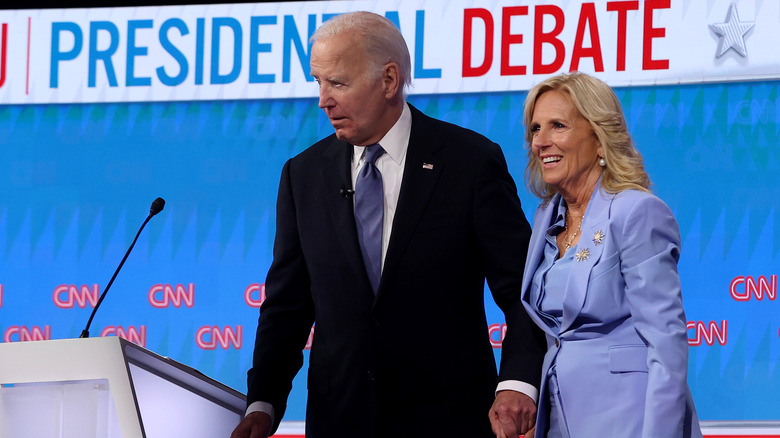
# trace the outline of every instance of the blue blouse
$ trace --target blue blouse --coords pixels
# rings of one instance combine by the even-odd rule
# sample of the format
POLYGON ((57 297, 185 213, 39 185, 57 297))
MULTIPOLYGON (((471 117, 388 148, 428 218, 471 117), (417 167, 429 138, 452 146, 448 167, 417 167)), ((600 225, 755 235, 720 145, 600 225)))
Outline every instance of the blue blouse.
POLYGON ((554 220, 545 233, 545 245, 542 258, 539 265, 534 274, 530 291, 530 302, 538 314, 551 329, 554 333, 558 333, 562 317, 562 305, 565 294, 569 271, 574 260, 575 251, 571 247, 560 259, 556 238, 564 229, 565 224, 566 204, 562 197, 557 206, 557 214, 553 214, 554 220))

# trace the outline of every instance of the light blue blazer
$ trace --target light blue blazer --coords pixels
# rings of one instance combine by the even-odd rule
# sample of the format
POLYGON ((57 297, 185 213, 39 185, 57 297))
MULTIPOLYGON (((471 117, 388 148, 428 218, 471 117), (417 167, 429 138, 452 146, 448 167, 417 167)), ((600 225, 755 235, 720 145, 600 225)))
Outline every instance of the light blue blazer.
POLYGON ((543 321, 529 298, 534 273, 542 258, 546 231, 551 223, 560 195, 541 205, 536 212, 523 280, 523 301, 530 316, 547 335, 549 348, 545 357, 537 423, 540 437, 547 426, 550 407, 546 376, 551 365, 555 364, 560 394, 559 403, 571 437, 598 438, 656 437, 661 438, 702 436, 687 381, 688 349, 686 325, 677 266, 680 250, 679 226, 668 206, 655 195, 637 190, 628 190, 615 194, 606 193, 599 185, 592 196, 585 215, 578 244, 569 250, 581 256, 574 260, 566 284, 560 330, 557 335, 543 321))

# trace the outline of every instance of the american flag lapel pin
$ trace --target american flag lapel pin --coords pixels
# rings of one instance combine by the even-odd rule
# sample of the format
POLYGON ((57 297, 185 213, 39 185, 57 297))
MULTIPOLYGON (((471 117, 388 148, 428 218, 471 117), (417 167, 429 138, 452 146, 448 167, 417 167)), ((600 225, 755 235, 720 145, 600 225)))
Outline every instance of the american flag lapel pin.
POLYGON ((433 164, 427 163, 423 163, 422 168, 428 170, 433 170, 434 166, 433 164))

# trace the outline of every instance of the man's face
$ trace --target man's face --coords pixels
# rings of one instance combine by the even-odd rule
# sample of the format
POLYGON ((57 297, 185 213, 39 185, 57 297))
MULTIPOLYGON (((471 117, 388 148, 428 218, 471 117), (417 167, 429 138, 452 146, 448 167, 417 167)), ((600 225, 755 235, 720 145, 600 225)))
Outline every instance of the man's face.
POLYGON ((364 146, 374 144, 380 140, 395 121, 387 126, 387 116, 390 106, 386 84, 381 71, 368 71, 366 57, 358 36, 355 32, 348 31, 337 36, 323 40, 317 40, 312 47, 310 60, 311 74, 320 86, 319 107, 323 109, 335 130, 337 138, 354 145, 364 146))

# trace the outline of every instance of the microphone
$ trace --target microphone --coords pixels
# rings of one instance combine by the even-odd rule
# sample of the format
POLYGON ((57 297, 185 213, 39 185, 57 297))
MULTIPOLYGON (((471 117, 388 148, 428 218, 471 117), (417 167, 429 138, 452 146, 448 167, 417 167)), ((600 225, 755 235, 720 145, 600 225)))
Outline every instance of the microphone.
POLYGON ((165 202, 162 198, 158 197, 153 202, 150 207, 149 219, 157 214, 164 209, 165 203, 165 202))
POLYGON ((164 209, 165 201, 158 196, 151 205, 149 214, 139 229, 133 241, 124 256, 109 282, 92 311, 88 321, 84 329, 79 336, 81 338, 89 338, 89 329, 96 312, 106 296, 118 273, 122 267, 134 246, 141 232, 150 219, 164 209))
POLYGON ((341 196, 345 199, 351 199, 353 196, 355 192, 354 190, 343 185, 342 185, 340 189, 340 192, 341 196))

